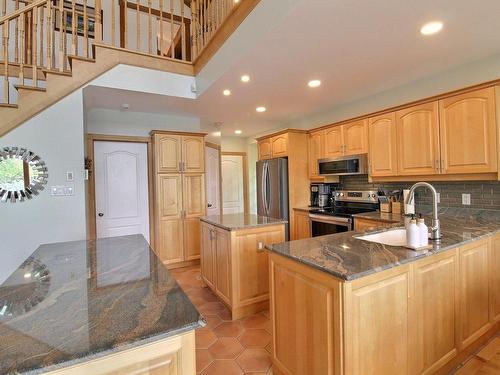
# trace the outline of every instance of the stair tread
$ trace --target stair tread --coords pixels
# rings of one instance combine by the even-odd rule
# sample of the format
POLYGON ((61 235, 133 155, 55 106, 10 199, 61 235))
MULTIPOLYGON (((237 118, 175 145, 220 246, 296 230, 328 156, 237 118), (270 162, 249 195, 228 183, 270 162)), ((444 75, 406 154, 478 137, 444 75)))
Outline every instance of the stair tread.
POLYGON ((17 84, 13 86, 17 89, 23 89, 37 91, 41 91, 45 92, 46 90, 46 88, 42 87, 37 87, 25 85, 19 85, 17 84))
POLYGON ((81 56, 73 55, 69 55, 67 56, 70 61, 74 59, 78 60, 91 62, 95 62, 95 60, 94 58, 90 58, 81 56))
POLYGON ((8 108, 13 108, 17 109, 18 107, 18 105, 17 104, 1 103, 0 104, 0 109, 1 107, 8 108))
POLYGON ((72 72, 70 71, 62 71, 50 69, 45 68, 41 70, 44 74, 51 73, 51 74, 67 76, 72 76, 72 72))

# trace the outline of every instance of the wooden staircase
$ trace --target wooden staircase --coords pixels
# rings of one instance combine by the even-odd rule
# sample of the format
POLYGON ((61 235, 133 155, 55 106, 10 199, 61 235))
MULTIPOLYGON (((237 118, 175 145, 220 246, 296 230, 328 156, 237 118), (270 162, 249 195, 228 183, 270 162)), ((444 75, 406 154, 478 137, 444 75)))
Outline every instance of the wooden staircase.
POLYGON ((2 51, 0 58, 0 137, 73 92, 119 64, 123 64, 193 76, 200 70, 253 9, 260 0, 210 0, 193 0, 189 2, 192 13, 189 33, 187 33, 183 8, 187 5, 184 0, 148 0, 148 6, 126 0, 104 0, 103 5, 117 4, 128 12, 124 19, 119 17, 123 25, 118 24, 114 5, 107 21, 105 12, 101 25, 101 0, 94 0, 94 40, 87 30, 79 30, 76 20, 83 16, 83 25, 90 21, 91 9, 87 9, 87 1, 83 1, 83 5, 74 0, 63 1, 45 0, 30 0, 21 8, 0 18, 0 37, 2 41, 2 51), (161 36, 165 21, 170 23, 168 27, 172 32, 175 22, 181 22, 181 31, 167 50, 163 39, 157 40, 157 36, 152 27, 154 20, 161 20, 158 31, 161 36), (138 20, 145 15, 149 21, 138 30, 128 30, 127 16, 138 20), (173 1, 181 1, 181 16, 173 14, 173 1), (102 41, 103 28, 110 27, 111 40, 102 41), (135 50, 130 49, 130 35, 137 35, 135 50), (149 36, 146 44, 141 51, 141 33, 149 36), (11 88, 17 91, 17 101, 12 100, 11 88), (168 50, 171 56, 152 52, 168 50), (120 30, 120 41, 115 34, 116 28, 120 30), (70 14, 72 22, 63 24, 70 14), (154 1, 159 5, 159 10, 152 7, 154 1), (179 58, 175 50, 181 51, 179 58), (170 4, 170 14, 166 5, 170 4), (129 12, 136 12, 132 17, 129 12), (59 28, 55 27, 58 21, 59 28))

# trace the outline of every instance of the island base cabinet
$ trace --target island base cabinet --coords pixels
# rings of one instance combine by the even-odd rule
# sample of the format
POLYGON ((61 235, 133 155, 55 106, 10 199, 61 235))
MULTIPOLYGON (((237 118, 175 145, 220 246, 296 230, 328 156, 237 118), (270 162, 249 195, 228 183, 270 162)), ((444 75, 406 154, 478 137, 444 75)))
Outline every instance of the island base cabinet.
POLYGON ((482 239, 387 270, 349 281, 341 280, 306 265, 274 253, 270 254, 270 271, 271 315, 273 335, 273 368, 277 374, 297 375, 302 374, 343 374, 347 375, 370 374, 448 374, 491 337, 499 332, 500 294, 498 271, 499 265, 500 234, 490 238, 482 239))
POLYGON ((153 343, 126 350, 84 363, 53 371, 46 373, 49 375, 81 375, 85 374, 102 375, 196 375, 195 347, 195 337, 194 330, 184 334, 172 337, 153 343))
POLYGON ((269 289, 268 256, 265 246, 275 243, 283 242, 285 238, 285 228, 284 224, 234 230, 225 230, 203 221, 202 226, 201 272, 203 281, 221 300, 229 308, 233 321, 269 308, 269 289))

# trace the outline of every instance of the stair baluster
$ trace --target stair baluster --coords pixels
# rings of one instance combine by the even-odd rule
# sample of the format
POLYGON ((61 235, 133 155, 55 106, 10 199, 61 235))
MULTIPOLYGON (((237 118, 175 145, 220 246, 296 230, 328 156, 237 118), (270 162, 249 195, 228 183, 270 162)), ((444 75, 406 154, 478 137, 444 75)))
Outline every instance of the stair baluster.
POLYGON ((38 26, 37 20, 38 16, 37 12, 38 8, 34 7, 32 11, 33 12, 32 17, 33 26, 32 27, 32 55, 31 59, 32 63, 32 86, 37 88, 38 84, 38 72, 37 49, 37 24, 38 26))
POLYGON ((9 55, 8 51, 9 45, 9 22, 10 21, 6 20, 3 26, 3 48, 4 70, 4 83, 3 87, 4 101, 5 103, 9 103, 9 55))

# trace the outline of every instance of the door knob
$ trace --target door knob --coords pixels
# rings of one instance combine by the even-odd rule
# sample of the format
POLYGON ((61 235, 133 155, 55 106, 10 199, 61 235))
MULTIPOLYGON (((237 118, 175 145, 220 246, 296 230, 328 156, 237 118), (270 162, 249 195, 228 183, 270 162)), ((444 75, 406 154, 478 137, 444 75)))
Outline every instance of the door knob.
POLYGON ((105 215, 102 213, 98 213, 98 214, 99 217, 103 217, 105 215))
POLYGON ((208 208, 211 208, 213 205, 210 203, 207 204, 208 208))

